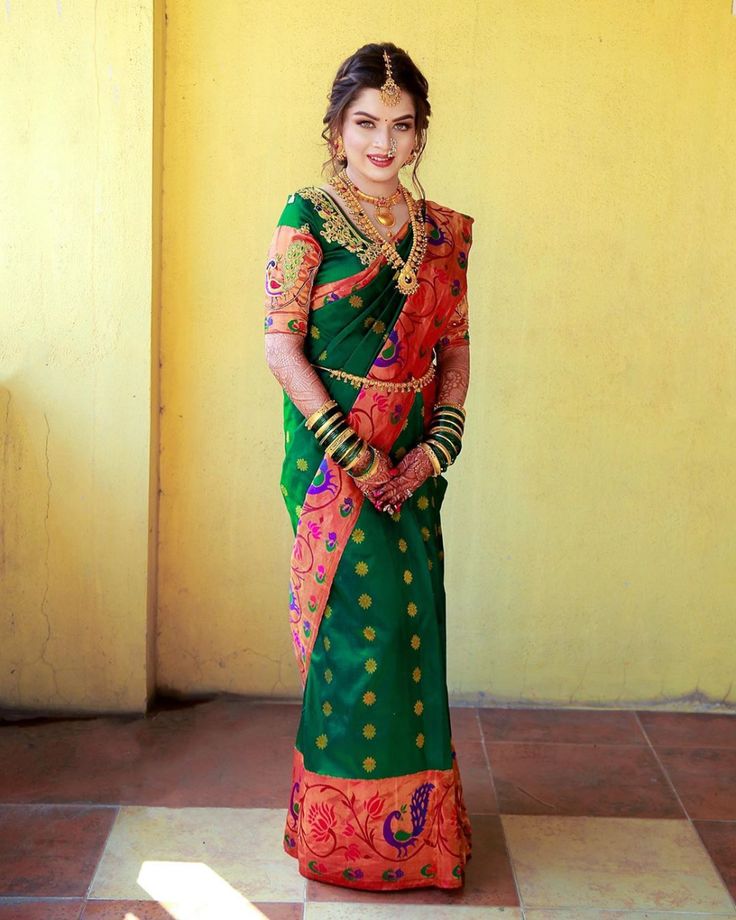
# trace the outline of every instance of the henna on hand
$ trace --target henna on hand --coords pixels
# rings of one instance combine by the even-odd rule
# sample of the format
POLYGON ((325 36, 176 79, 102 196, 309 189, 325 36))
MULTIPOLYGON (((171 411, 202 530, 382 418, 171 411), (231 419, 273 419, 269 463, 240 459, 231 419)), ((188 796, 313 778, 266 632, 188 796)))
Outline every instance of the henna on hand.
POLYGON ((464 344, 445 349, 438 354, 438 382, 435 403, 452 403, 462 406, 465 401, 469 385, 470 375, 470 348, 469 344, 464 344))
POLYGON ((391 506, 395 508, 412 495, 434 472, 431 461, 423 449, 418 445, 405 455, 396 468, 398 472, 389 481, 373 490, 373 495, 377 502, 377 507, 391 506))

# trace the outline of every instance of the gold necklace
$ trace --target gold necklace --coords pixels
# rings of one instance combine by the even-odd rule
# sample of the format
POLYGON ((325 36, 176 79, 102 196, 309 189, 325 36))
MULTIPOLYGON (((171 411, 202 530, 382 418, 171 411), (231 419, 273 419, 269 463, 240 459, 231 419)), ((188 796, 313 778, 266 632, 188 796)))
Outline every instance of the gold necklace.
POLYGON ((347 182, 349 182, 353 191, 358 198, 374 205, 376 210, 376 217, 382 226, 389 228, 394 226, 396 219, 391 208, 402 199, 402 191, 400 183, 395 192, 388 196, 373 196, 366 193, 359 189, 357 185, 348 178, 346 173, 347 182))
POLYGON ((408 189, 400 185, 409 213, 413 234, 412 247, 406 262, 400 256, 394 243, 385 239, 380 233, 362 207, 359 199, 351 187, 351 182, 344 168, 328 181, 342 197, 360 229, 371 239, 379 244, 388 263, 397 269, 394 277, 401 292, 407 294, 413 293, 419 287, 418 272, 425 254, 427 242, 425 222, 417 219, 417 207, 408 189))

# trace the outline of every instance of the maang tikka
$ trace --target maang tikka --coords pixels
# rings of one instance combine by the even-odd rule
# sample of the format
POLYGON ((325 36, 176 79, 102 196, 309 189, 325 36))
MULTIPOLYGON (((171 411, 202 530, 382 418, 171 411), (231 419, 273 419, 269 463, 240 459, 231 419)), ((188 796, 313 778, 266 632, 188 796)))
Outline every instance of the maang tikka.
POLYGON ((383 54, 386 70, 386 80, 379 90, 380 96, 383 103, 389 106, 399 105, 401 93, 400 87, 395 82, 392 75, 390 57, 385 49, 383 54))

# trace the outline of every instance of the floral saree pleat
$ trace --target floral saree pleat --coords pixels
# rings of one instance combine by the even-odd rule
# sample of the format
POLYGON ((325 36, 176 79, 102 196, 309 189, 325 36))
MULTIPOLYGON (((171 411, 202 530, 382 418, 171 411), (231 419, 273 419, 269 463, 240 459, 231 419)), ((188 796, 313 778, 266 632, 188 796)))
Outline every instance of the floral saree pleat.
MULTIPOLYGON (((447 691, 444 556, 440 511, 447 485, 444 476, 429 479, 391 516, 374 508, 344 471, 322 451, 299 410, 284 391, 285 453, 280 484, 295 534, 290 564, 289 617, 292 642, 304 692, 301 718, 293 752, 292 785, 283 843, 306 877, 355 888, 382 890, 421 886, 460 887, 471 851, 471 833, 451 731, 447 691)), ((383 381, 401 382, 421 378, 431 365, 435 348, 467 339, 466 269, 473 219, 427 200, 423 216, 428 237, 427 252, 419 272, 420 287, 407 297, 396 288, 393 269, 381 254, 368 258, 359 238, 324 192, 309 186, 290 198, 293 208, 284 212, 289 246, 320 246, 323 253, 302 260, 303 277, 311 271, 314 287, 307 320, 291 317, 289 330, 305 334, 305 352, 312 363, 383 381)), ((319 369, 325 387, 361 436, 388 453, 395 463, 422 438, 429 422, 436 393, 436 378, 418 391, 401 392, 351 384, 319 369)), ((295 268, 288 286, 279 270, 290 261, 274 252, 268 280, 284 311, 295 308, 283 292, 298 290, 299 270, 295 268)), ((404 260, 411 249, 412 233, 409 225, 396 245, 404 260)))

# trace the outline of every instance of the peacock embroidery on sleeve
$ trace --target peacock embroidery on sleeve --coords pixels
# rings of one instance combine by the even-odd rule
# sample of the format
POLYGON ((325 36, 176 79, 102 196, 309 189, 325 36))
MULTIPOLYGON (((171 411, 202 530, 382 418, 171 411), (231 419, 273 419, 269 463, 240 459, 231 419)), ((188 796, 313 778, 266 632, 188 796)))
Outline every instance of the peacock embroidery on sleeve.
POLYGON ((310 299, 314 278, 322 259, 322 251, 316 240, 312 237, 308 223, 297 228, 280 224, 276 229, 266 261, 265 276, 266 315, 264 329, 266 333, 284 332, 302 335, 307 335, 310 299))

